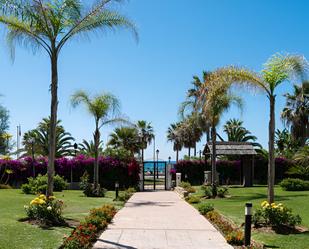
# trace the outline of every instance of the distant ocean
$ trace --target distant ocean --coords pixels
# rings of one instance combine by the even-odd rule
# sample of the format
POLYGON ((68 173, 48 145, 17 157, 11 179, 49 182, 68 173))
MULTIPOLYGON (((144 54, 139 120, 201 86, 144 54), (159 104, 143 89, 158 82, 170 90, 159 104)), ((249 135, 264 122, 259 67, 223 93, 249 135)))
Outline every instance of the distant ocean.
MULTIPOLYGON (((154 162, 147 162, 147 160, 144 164, 144 171, 146 172, 155 170, 154 169, 154 162)), ((165 163, 166 162, 158 161, 158 165, 156 165, 156 167, 158 166, 159 172, 163 172, 164 171, 165 163)), ((174 164, 172 165, 176 164, 176 161, 171 161, 171 164, 174 164)))

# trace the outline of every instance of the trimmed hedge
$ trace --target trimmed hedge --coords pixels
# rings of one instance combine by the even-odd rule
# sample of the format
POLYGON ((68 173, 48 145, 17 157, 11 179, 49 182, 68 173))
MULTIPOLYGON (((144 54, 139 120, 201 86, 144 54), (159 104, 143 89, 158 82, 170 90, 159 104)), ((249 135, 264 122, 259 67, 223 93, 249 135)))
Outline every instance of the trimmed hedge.
MULTIPOLYGON (((99 157, 99 180, 102 187, 109 189, 113 189, 116 181, 120 183, 120 188, 126 188, 137 185, 139 181, 139 165, 135 159, 131 159, 126 162, 116 159, 108 157, 99 157)), ((42 157, 38 158, 33 161, 31 157, 26 157, 18 160, 6 160, 0 159, 0 175, 4 173, 5 168, 12 170, 12 175, 10 173, 9 184, 13 186, 19 186, 24 183, 26 183, 28 178, 33 176, 32 169, 34 164, 36 176, 40 174, 44 176, 47 172, 47 158, 42 157)), ((64 157, 55 160, 55 174, 62 176, 70 183, 70 173, 72 167, 73 173, 73 182, 79 182, 82 175, 83 175, 86 170, 89 174, 90 179, 93 179, 94 158, 91 158, 81 155, 74 158, 68 158, 64 157)))
MULTIPOLYGON (((210 161, 198 160, 181 160, 176 164, 174 165, 174 169, 170 172, 173 174, 178 173, 182 173, 182 180, 189 182, 193 185, 201 185, 204 181, 204 171, 211 171, 211 166, 210 161)), ((224 160, 218 160, 216 164, 217 164, 217 170, 220 175, 220 184, 239 184, 241 179, 241 161, 239 160, 234 161, 224 160)), ((263 184, 267 183, 268 162, 266 159, 258 157, 254 159, 255 166, 254 175, 254 180, 256 183, 263 184)), ((276 182, 279 182, 288 176, 285 172, 296 163, 292 160, 281 158, 275 158, 276 176, 276 182)), ((175 179, 175 176, 172 177, 175 179)))
POLYGON ((295 178, 288 178, 281 181, 280 185, 284 190, 289 191, 304 191, 309 190, 309 181, 307 181, 295 178))

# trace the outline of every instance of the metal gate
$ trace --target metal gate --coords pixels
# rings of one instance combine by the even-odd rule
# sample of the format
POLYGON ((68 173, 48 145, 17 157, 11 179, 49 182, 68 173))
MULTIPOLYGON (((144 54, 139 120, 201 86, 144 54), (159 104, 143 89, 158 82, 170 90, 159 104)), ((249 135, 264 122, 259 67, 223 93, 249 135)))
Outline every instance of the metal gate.
POLYGON ((167 162, 163 161, 145 161, 143 164, 142 175, 143 173, 143 183, 142 181, 143 186, 143 190, 167 190, 167 162))

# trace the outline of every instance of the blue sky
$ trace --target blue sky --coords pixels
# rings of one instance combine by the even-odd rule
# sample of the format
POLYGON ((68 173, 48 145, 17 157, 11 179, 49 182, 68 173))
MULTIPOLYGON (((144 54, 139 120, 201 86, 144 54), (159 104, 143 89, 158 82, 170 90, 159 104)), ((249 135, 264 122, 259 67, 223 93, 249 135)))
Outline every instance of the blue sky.
MULTIPOLYGON (((166 131, 170 123, 178 120, 177 112, 179 104, 184 100, 186 91, 190 86, 193 75, 201 75, 203 70, 210 70, 229 64, 244 65, 255 70, 259 70, 268 57, 277 52, 301 53, 308 57, 309 51, 309 39, 307 29, 309 25, 308 13, 309 5, 307 1, 271 1, 223 0, 219 1, 197 0, 132 0, 116 7, 123 13, 130 17, 137 24, 140 38, 138 44, 128 31, 108 32, 98 37, 92 37, 91 41, 76 40, 70 43, 65 47, 60 57, 59 66, 59 117, 63 122, 64 127, 79 141, 92 138, 92 132, 94 128, 94 121, 83 108, 71 109, 69 99, 74 90, 85 89, 94 94, 105 91, 115 94, 121 101, 123 113, 133 121, 142 119, 152 122, 156 133, 156 146, 160 151, 159 157, 165 159, 169 156, 175 157, 171 144, 166 142, 166 131)), ((2 29, 0 39, 1 100, 0 102, 10 110, 10 132, 15 135, 17 125, 21 124, 23 132, 35 127, 42 118, 49 115, 50 97, 48 89, 50 80, 50 68, 48 58, 43 51, 36 54, 21 48, 17 48, 15 62, 11 62, 2 29)), ((263 146, 267 146, 268 132, 268 101, 263 95, 244 92, 239 92, 244 98, 245 107, 242 113, 233 108, 223 116, 219 130, 222 136, 221 126, 228 118, 235 117, 242 119, 246 128, 256 135, 263 146)), ((281 94, 292 89, 286 82, 278 90, 276 110, 278 128, 283 128, 279 116, 285 101, 281 94)), ((106 127, 102 129, 104 144, 112 127, 106 127)), ((152 157, 152 145, 145 153, 146 158, 152 157)), ((203 142, 198 146, 198 150, 202 148, 203 142)))

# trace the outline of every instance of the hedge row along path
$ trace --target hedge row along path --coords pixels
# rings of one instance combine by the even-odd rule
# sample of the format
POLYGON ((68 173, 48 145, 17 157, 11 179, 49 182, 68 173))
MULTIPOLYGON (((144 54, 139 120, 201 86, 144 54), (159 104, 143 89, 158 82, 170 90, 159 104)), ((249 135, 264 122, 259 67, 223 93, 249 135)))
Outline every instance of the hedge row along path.
POLYGON ((195 209, 179 197, 176 193, 168 191, 160 191, 156 192, 143 192, 135 193, 131 199, 126 203, 125 207, 118 212, 106 231, 102 234, 94 246, 95 249, 183 249, 232 249, 233 247, 228 244, 220 233, 195 209))

